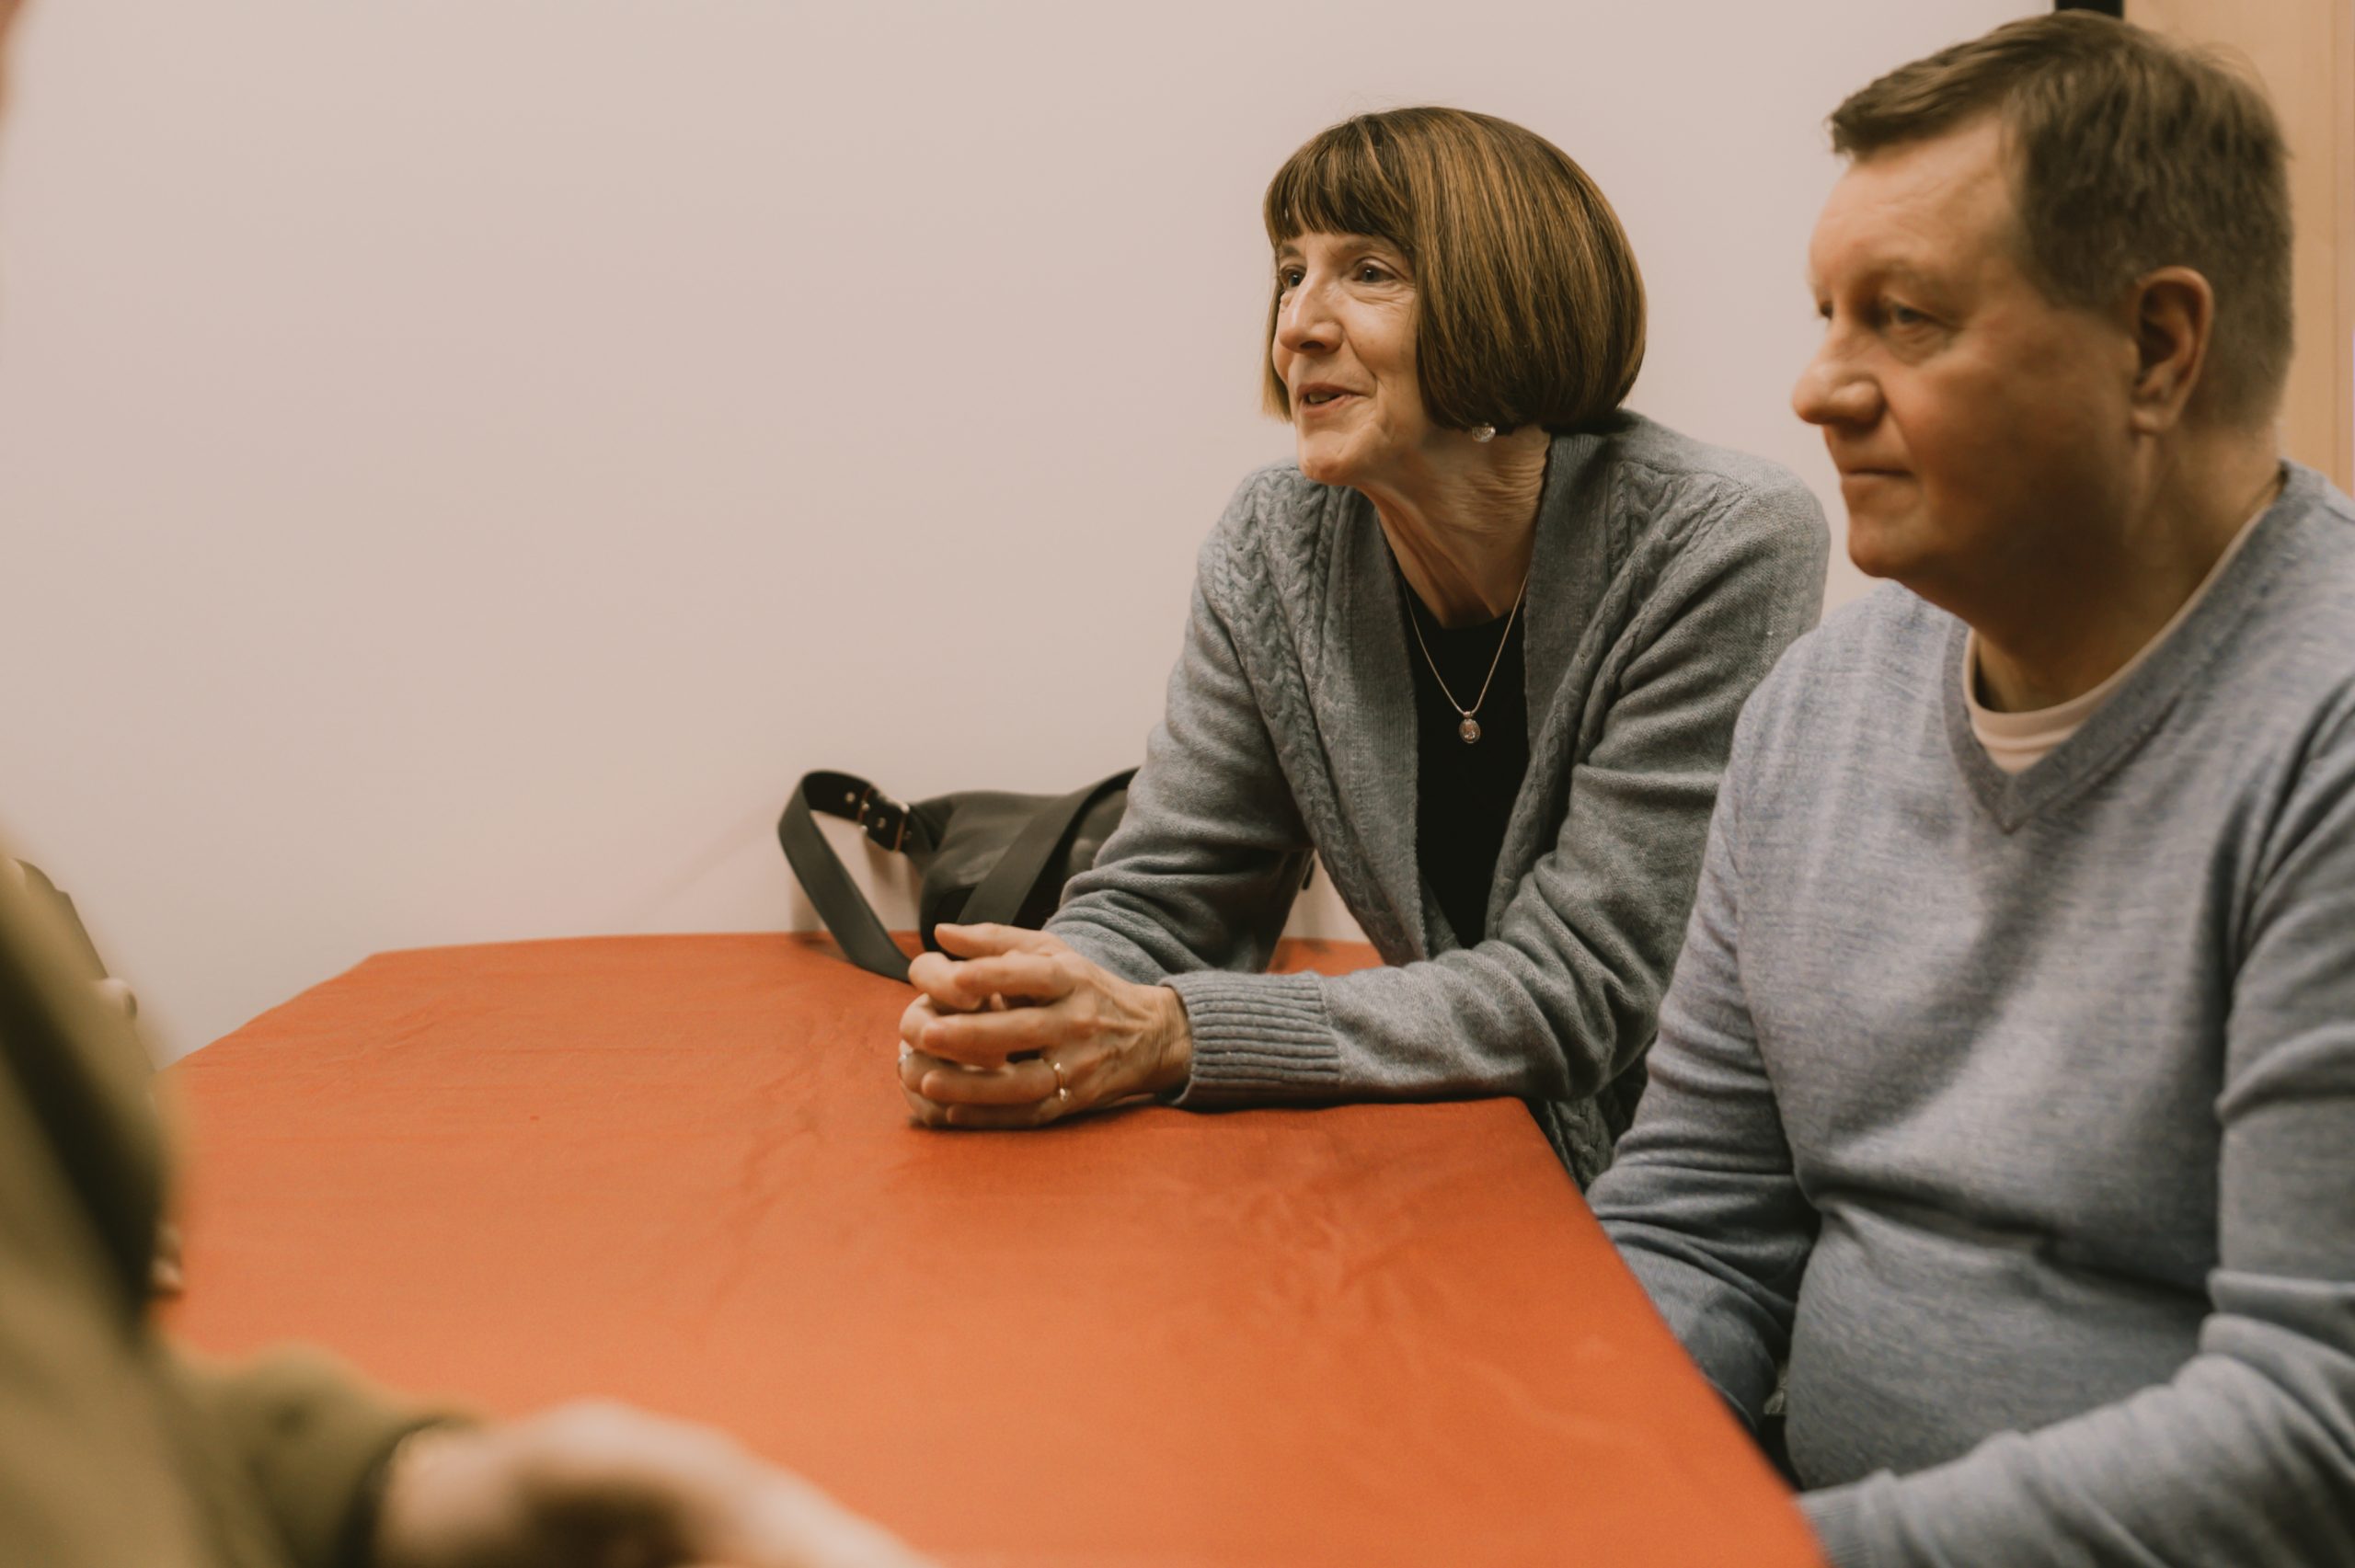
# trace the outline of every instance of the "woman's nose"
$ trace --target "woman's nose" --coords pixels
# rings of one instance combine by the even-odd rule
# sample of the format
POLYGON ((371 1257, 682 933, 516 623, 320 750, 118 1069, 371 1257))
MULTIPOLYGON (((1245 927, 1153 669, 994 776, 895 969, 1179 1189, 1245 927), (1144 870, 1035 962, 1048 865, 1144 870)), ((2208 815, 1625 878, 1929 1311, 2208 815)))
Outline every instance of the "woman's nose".
POLYGON ((1315 351, 1331 347, 1333 339, 1332 319, 1323 289, 1307 280, 1289 291, 1278 309, 1276 338, 1279 346, 1292 353, 1315 351))

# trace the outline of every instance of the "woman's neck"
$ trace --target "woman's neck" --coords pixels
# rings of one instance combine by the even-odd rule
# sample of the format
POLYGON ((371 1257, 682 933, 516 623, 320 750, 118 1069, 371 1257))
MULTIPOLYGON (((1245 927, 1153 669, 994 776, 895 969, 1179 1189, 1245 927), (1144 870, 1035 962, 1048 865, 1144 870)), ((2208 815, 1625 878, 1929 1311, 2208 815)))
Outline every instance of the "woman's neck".
POLYGON ((1384 534, 1409 586, 1444 627, 1476 624, 1506 615, 1521 593, 1532 560, 1536 514, 1545 478, 1549 437, 1532 426, 1481 444, 1460 438, 1437 453, 1424 455, 1393 483, 1360 486, 1375 506, 1384 534))

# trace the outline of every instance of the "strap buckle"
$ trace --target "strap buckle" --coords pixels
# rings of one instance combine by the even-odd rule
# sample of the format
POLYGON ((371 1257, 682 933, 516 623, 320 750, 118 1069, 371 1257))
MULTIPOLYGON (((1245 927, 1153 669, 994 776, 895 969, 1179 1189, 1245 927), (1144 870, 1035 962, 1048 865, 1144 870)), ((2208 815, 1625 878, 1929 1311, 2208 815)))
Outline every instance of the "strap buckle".
POLYGON ((900 853, 905 842, 912 808, 868 785, 856 797, 854 819, 872 841, 890 852, 900 853))

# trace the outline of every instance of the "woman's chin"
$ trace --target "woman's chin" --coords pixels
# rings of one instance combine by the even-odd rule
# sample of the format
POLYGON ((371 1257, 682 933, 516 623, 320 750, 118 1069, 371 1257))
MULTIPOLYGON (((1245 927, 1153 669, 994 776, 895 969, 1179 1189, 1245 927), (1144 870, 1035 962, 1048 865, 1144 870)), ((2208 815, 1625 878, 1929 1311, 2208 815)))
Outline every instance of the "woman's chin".
POLYGON ((1297 443, 1296 455, 1297 465, 1304 476, 1315 483, 1329 485, 1348 485, 1357 465, 1349 461, 1344 453, 1336 450, 1334 443, 1321 441, 1303 441, 1297 443))

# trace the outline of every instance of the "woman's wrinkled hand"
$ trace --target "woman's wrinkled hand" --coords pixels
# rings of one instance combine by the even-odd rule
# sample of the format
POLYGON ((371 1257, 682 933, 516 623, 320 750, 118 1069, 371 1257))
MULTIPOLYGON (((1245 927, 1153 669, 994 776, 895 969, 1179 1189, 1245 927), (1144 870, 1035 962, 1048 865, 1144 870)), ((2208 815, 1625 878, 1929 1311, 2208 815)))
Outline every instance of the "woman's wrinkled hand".
POLYGON ((1086 959, 1054 936, 1009 925, 940 925, 935 934, 947 955, 926 952, 912 962, 908 977, 920 993, 902 1016, 900 1073, 902 1091, 917 1121, 934 1127, 1016 1128, 1037 1127, 1139 1094, 1159 1094, 1183 1086, 1190 1071, 1191 1040, 1183 1003, 1167 987, 1128 982, 1086 959))

